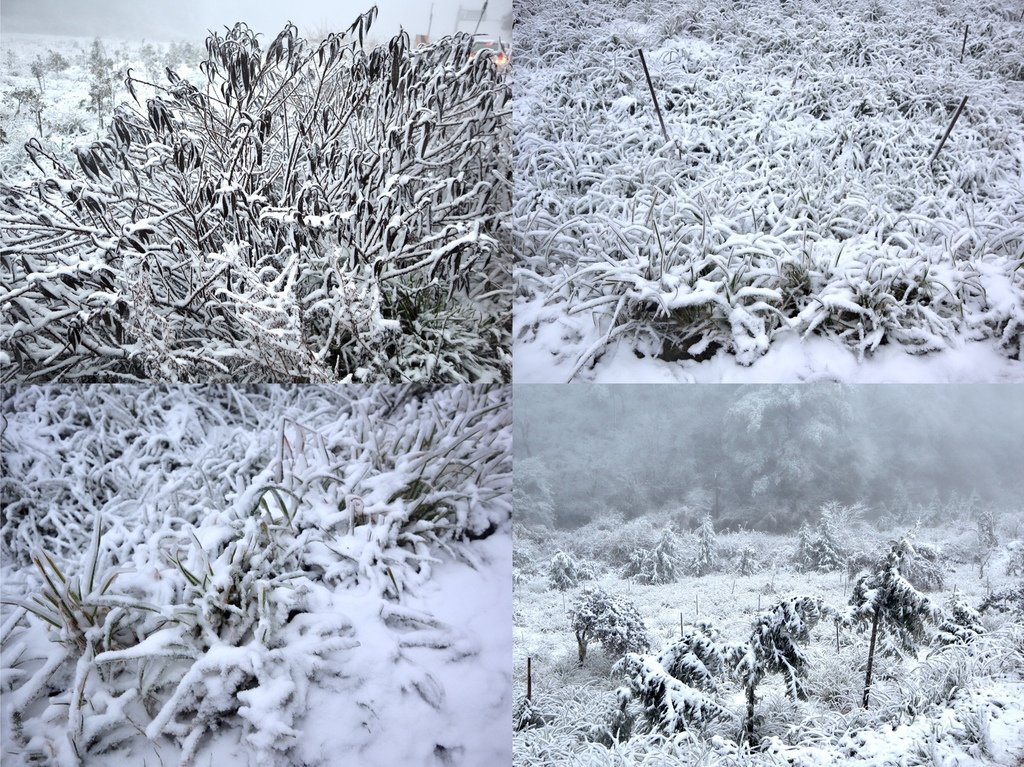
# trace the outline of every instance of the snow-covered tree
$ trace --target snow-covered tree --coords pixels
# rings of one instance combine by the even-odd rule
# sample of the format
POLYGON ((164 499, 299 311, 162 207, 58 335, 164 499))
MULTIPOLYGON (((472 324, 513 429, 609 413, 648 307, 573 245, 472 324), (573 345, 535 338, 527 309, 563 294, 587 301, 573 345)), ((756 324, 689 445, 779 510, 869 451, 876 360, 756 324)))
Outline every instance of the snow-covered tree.
POLYGON ((870 624, 871 630, 863 698, 864 709, 868 707, 874 658, 879 630, 891 636, 906 650, 911 650, 924 636, 926 621, 934 619, 940 613, 931 601, 917 590, 903 573, 912 567, 917 552, 909 539, 904 538, 893 542, 884 560, 875 572, 861 577, 856 583, 850 601, 852 620, 860 625, 870 624))
POLYGON ((808 571, 831 572, 845 568, 847 558, 839 539, 837 528, 848 516, 847 510, 853 507, 845 507, 833 502, 822 507, 819 523, 814 531, 806 524, 801 526, 797 551, 794 557, 794 563, 799 571, 808 571))
POLYGON ((708 622, 702 621, 684 628, 680 637, 658 654, 657 661, 671 675, 685 684, 698 689, 717 692, 718 688, 715 678, 723 673, 726 665, 719 632, 708 622))
POLYGON ((534 456, 515 460, 514 505, 517 520, 524 523, 535 525, 553 526, 555 522, 554 504, 552 495, 550 471, 542 459, 534 456))
POLYGON ((612 656, 622 656, 629 652, 642 653, 650 648, 651 640, 638 609, 626 599, 611 595, 599 587, 585 590, 577 599, 572 608, 572 626, 577 640, 580 665, 585 662, 588 646, 591 641, 598 641, 612 656))
POLYGON ((807 658, 800 644, 808 639, 810 631, 822 618, 834 613, 820 598, 806 596, 784 600, 756 618, 749 641, 726 647, 725 656, 733 674, 745 688, 747 707, 745 737, 750 741, 754 728, 754 710, 757 686, 767 674, 778 673, 784 676, 787 695, 803 700, 807 696, 806 681, 807 658))
POLYGON ((623 577, 633 577, 644 583, 659 584, 674 582, 678 577, 682 558, 679 540, 671 528, 666 528, 653 549, 641 548, 635 549, 623 573, 623 577))
POLYGON ((717 540, 711 516, 704 516, 697 534, 697 550, 691 565, 692 570, 696 576, 703 576, 712 572, 718 568, 718 561, 717 540))
POLYGON ((961 599, 953 598, 946 609, 935 639, 936 643, 944 645, 969 643, 985 631, 979 612, 961 599))
POLYGON ((996 589, 981 602, 978 609, 980 613, 1017 613, 1024 618, 1024 579, 1016 584, 996 589))
POLYGON ((578 566, 574 559, 565 551, 559 551, 552 557, 549 567, 549 582, 553 588, 562 591, 575 587, 579 581, 578 566))
POLYGON ((1024 575, 1024 541, 1011 541, 1007 546, 1009 557, 1006 567, 1006 575, 1024 575))
POLYGON ((756 570, 758 565, 757 551, 752 547, 746 546, 739 551, 736 557, 735 565, 738 573, 745 576, 753 574, 756 570))
POLYGON ((695 724, 702 724, 725 714, 725 710, 721 705, 699 690, 685 683, 670 673, 655 656, 628 653, 612 667, 614 671, 627 677, 627 685, 618 691, 620 707, 624 707, 631 700, 636 700, 641 706, 644 716, 651 727, 668 734, 679 732, 695 724))

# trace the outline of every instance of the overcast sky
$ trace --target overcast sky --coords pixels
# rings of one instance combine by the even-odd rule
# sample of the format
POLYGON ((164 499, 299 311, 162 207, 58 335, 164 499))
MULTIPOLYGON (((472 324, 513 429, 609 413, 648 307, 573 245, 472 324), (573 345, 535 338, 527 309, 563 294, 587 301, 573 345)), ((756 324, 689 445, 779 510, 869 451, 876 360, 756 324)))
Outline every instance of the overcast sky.
MULTIPOLYGON (((273 2, 262 0, 0 0, 0 31, 6 34, 45 34, 132 40, 166 41, 187 39, 201 41, 208 31, 243 20, 256 30, 272 37, 290 20, 304 32, 343 29, 350 25, 356 16, 370 7, 373 2, 338 2, 334 0, 292 0, 273 2)), ((457 31, 473 32, 474 24, 466 19, 458 23, 459 9, 480 11, 483 0, 378 0, 379 15, 371 36, 381 40, 391 37, 403 28, 412 35, 426 33, 429 26, 433 39, 457 31)), ((487 12, 479 33, 499 36, 502 21, 511 11, 511 0, 488 0, 487 12)))

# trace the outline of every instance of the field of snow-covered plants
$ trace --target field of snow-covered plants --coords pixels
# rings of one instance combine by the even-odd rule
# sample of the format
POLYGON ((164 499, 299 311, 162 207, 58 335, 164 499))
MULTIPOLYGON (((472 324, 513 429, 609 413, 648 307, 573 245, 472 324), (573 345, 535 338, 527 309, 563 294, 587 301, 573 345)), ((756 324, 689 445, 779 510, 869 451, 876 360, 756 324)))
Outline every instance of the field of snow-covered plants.
POLYGON ((826 504, 814 524, 798 535, 715 531, 709 520, 692 531, 678 525, 688 515, 661 513, 629 520, 608 513, 571 532, 516 524, 514 554, 514 646, 515 706, 514 765, 644 765, 700 767, 861 765, 877 767, 1017 767, 1024 758, 1024 529, 1019 511, 1000 514, 957 502, 943 508, 921 509, 918 527, 893 526, 890 514, 868 523, 862 508, 826 504), (870 654, 872 671, 867 707, 864 692, 870 654), (872 616, 881 616, 872 640, 872 616))
POLYGON ((68 386, 3 389, 0 657, 4 765, 399 765, 471 766, 510 763, 511 675, 511 415, 509 387, 459 386, 434 390, 411 383, 403 386, 265 387, 68 386))
POLYGON ((796 381, 800 380, 893 381, 1024 380, 1024 49, 1021 4, 1002 0, 979 3, 775 0, 765 3, 723 0, 621 2, 617 0, 525 0, 517 4, 514 146, 514 349, 517 381, 796 381), (943 147, 930 162, 963 97, 969 98, 943 147), (663 123, 662 127, 638 51, 642 49, 663 123))
POLYGON ((417 381, 497 383, 510 379, 510 87, 508 73, 487 55, 471 57, 471 37, 460 35, 415 48, 405 33, 377 46, 369 41, 376 9, 358 17, 349 29, 317 41, 302 39, 293 25, 266 40, 241 23, 211 34, 204 48, 80 42, 79 49, 25 38, 5 38, 3 165, 8 174, 0 182, 0 380, 41 382, 228 381, 242 382, 417 381))

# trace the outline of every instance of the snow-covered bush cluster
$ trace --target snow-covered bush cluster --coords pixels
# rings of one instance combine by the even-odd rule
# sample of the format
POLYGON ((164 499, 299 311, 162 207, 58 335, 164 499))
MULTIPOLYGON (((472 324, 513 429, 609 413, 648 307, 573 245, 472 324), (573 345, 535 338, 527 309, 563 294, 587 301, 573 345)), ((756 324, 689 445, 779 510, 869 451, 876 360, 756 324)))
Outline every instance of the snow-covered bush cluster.
POLYGON ((510 88, 507 76, 488 56, 471 57, 471 39, 463 34, 415 49, 405 33, 371 50, 363 46, 376 9, 361 15, 347 31, 310 44, 290 25, 265 46, 244 23, 207 38, 201 88, 167 68, 165 85, 129 71, 126 86, 133 100, 115 109, 104 138, 76 148, 73 163, 35 138, 25 147, 41 178, 0 184, 0 226, 5 232, 0 258, 1 356, 4 378, 25 381, 394 381, 497 382, 508 378, 508 210, 511 197, 509 147, 510 88))
POLYGON ((717 355, 749 367, 781 341, 821 336, 863 361, 888 344, 918 356, 980 340, 1011 360, 1020 360, 1024 323, 1024 196, 1018 183, 1024 162, 1019 9, 1008 2, 951 5, 939 16, 933 4, 859 2, 838 7, 802 0, 761 5, 754 14, 745 3, 624 3, 606 0, 552 4, 530 0, 518 4, 515 184, 517 358, 521 353, 532 380, 563 381, 615 364, 636 370, 635 356, 701 362, 717 355), (968 105, 934 163, 929 159, 963 95, 968 105), (637 49, 643 50, 666 133, 664 138, 637 49), (965 25, 969 26, 964 60, 959 61, 965 25))
POLYGON ((296 387, 21 387, 4 391, 3 502, 4 605, 1 635, 5 749, 22 753, 25 763, 78 764, 98 759, 192 763, 197 755, 230 747, 243 764, 325 764, 331 750, 375 751, 377 738, 404 717, 435 718, 435 742, 412 737, 390 745, 393 759, 416 762, 451 748, 466 750, 466 734, 444 725, 467 703, 478 708, 474 731, 502 732, 512 707, 505 660, 484 653, 484 646, 508 641, 501 619, 488 627, 445 620, 441 577, 458 599, 506 612, 511 504, 511 412, 509 387, 461 386, 436 389, 404 386, 296 387))

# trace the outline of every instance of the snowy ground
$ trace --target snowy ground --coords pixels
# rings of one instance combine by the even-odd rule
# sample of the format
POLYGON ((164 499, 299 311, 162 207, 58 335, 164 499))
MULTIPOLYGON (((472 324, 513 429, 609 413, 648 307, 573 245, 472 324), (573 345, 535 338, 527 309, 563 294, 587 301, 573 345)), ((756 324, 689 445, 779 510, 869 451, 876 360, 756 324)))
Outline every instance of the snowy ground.
POLYGON ((256 765, 407 764, 447 766, 509 763, 512 689, 508 660, 511 652, 510 411, 509 387, 450 387, 433 393, 410 387, 142 388, 96 386, 4 389, 3 604, 0 613, 3 764, 247 764, 256 765))
POLYGON ((615 381, 778 382, 807 380, 960 382, 1024 380, 1020 343, 1024 332, 1024 59, 1017 41, 1024 26, 1018 6, 1004 1, 972 6, 944 0, 927 3, 711 2, 691 3, 564 0, 556 5, 529 1, 517 5, 514 222, 516 232, 515 373, 517 382, 615 381), (970 101, 933 165, 928 161, 964 95, 970 101), (644 51, 668 137, 664 140, 637 50, 644 51))
MULTIPOLYGON (((516 530, 514 675, 518 711, 526 694, 526 659, 532 658, 534 706, 548 723, 515 733, 516 765, 711 765, 824 765, 1017 767, 1024 756, 1024 614, 985 614, 987 633, 979 644, 940 649, 926 644, 917 658, 876 655, 871 709, 860 708, 868 637, 843 628, 838 652, 834 624, 825 620, 813 630, 809 643, 809 701, 787 699, 781 680, 769 677, 758 690, 758 748, 738 746, 745 699, 741 689, 725 680, 721 698, 731 712, 724 720, 672 736, 638 734, 618 742, 598 742, 593 726, 607 722, 617 707, 615 691, 624 681, 610 670, 616 659, 593 647, 581 669, 570 616, 574 601, 589 580, 561 593, 551 587, 548 572, 550 559, 559 548, 595 565, 598 585, 636 604, 658 651, 679 635, 680 625, 710 620, 728 642, 744 639, 757 613, 790 596, 817 595, 836 608, 845 607, 852 587, 846 573, 802 573, 791 566, 794 539, 760 533, 719 534, 720 571, 700 578, 686 575, 673 583, 649 586, 621 576, 623 563, 610 561, 610 552, 632 546, 650 549, 667 519, 656 518, 648 522, 600 523, 565 533, 519 526, 516 530), (735 556, 746 546, 757 552, 758 570, 747 576, 738 574, 735 556)), ((1020 581, 1005 574, 1010 552, 1002 547, 980 578, 978 564, 965 562, 964 529, 951 526, 919 530, 917 539, 943 548, 944 587, 928 595, 941 605, 954 593, 975 607, 993 589, 1020 581)), ((891 534, 868 527, 857 531, 857 544, 879 551, 891 534)), ((1019 513, 1003 516, 1003 541, 1021 532, 1019 513)), ((688 556, 696 545, 691 534, 682 536, 688 556)))

